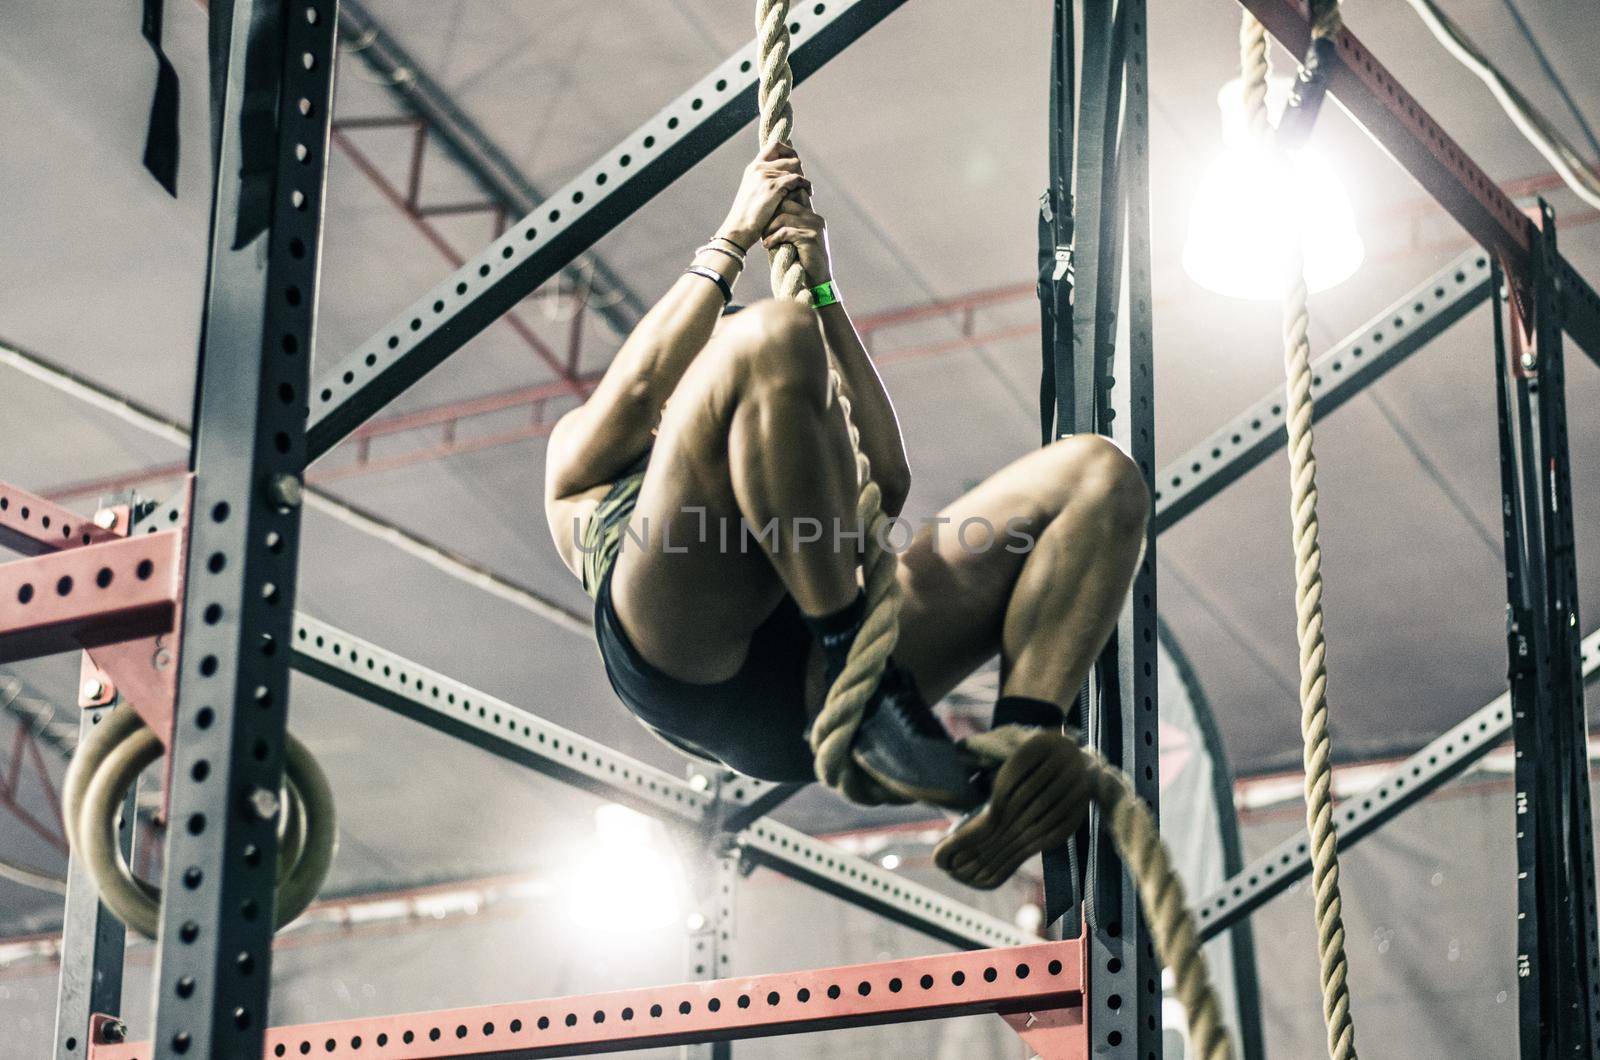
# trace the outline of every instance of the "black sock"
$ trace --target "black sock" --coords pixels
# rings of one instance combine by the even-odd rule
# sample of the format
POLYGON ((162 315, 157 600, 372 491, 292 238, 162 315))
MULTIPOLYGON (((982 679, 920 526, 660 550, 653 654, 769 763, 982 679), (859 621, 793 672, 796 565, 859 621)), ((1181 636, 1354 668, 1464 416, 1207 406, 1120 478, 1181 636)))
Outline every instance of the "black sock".
POLYGON ((998 728, 1003 725, 1019 725, 1038 728, 1059 729, 1065 724, 1066 716, 1060 707, 1048 701, 1023 696, 1007 695, 999 698, 994 709, 992 727, 998 728))
POLYGON ((836 611, 820 617, 803 616, 804 622, 824 653, 826 681, 829 687, 844 667, 849 651, 862 627, 866 614, 866 595, 862 590, 851 603, 836 611))

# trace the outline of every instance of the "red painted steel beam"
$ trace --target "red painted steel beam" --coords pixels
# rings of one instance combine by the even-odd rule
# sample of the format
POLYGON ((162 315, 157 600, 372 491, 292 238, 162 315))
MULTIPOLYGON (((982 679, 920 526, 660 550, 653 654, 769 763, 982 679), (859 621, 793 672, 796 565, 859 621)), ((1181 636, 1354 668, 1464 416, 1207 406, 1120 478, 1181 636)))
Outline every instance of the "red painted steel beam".
MULTIPOLYGON (((1327 67, 1331 94, 1472 236, 1515 268, 1525 270, 1534 241, 1534 225, 1509 196, 1466 153, 1348 29, 1341 29, 1335 37, 1337 61, 1327 67)), ((1308 4, 1303 0, 1240 0, 1294 55, 1304 55, 1310 40, 1308 4)))
MULTIPOLYGON (((1530 274, 1536 235, 1533 221, 1486 174, 1346 27, 1334 34, 1335 56, 1325 66, 1331 96, 1481 245, 1497 256, 1507 271, 1513 298, 1526 318, 1531 310, 1530 274)), ((1596 362, 1600 362, 1600 297, 1563 261, 1553 281, 1561 285, 1558 303, 1564 316, 1562 326, 1596 362)), ((1310 38, 1308 0, 1239 0, 1293 55, 1306 55, 1310 38)))
POLYGON ((60 801, 53 779, 40 752, 29 725, 20 721, 14 735, 11 760, 7 773, 0 781, 0 805, 4 805, 19 821, 63 855, 68 854, 68 845, 61 819, 60 801), (51 807, 53 815, 49 824, 39 819, 21 801, 22 770, 25 760, 32 762, 42 791, 51 807))
MULTIPOLYGON (((552 398, 570 394, 570 387, 564 381, 505 390, 466 400, 447 403, 371 421, 350 434, 352 439, 372 438, 425 427, 439 425, 472 417, 538 403, 552 398)), ((599 380, 598 373, 579 377, 580 383, 588 387, 599 380)))
POLYGON ((934 319, 991 305, 1036 298, 1036 285, 1030 281, 1001 286, 863 316, 855 322, 858 330, 865 334, 889 327, 899 326, 927 319, 934 319))
POLYGON ((431 204, 418 207, 416 212, 425 218, 444 216, 474 215, 486 213, 503 213, 503 208, 491 202, 462 202, 460 203, 431 204))
MULTIPOLYGON (((546 400, 571 394, 571 387, 565 380, 510 389, 466 400, 445 403, 368 422, 350 436, 354 442, 425 428, 443 426, 466 419, 523 407, 537 410, 546 400)), ((187 463, 177 462, 124 473, 63 484, 50 490, 49 499, 38 498, 53 511, 60 510, 55 500, 80 496, 116 493, 144 483, 180 477, 187 473, 187 463)), ((348 477, 363 464, 320 469, 308 473, 308 481, 316 482, 348 477)), ((549 424, 536 431, 523 430, 506 436, 508 442, 548 434, 549 424)), ((597 372, 575 377, 581 386, 590 387, 601 377, 597 372)), ((0 510, 0 545, 10 544, 5 535, 4 512, 0 510)), ((96 541, 116 536, 90 526, 96 541)), ((465 452, 485 448, 480 443, 460 448, 465 452)), ((413 464, 425 458, 419 457, 404 462, 413 464)), ((35 554, 31 546, 26 553, 35 554)))
POLYGON ((1038 335, 1041 323, 1035 320, 1018 325, 972 334, 958 335, 946 340, 877 353, 873 352, 873 361, 881 367, 939 355, 963 349, 1038 335))
MULTIPOLYGON (((302 1056, 391 1060, 451 1057, 554 1057, 810 1032, 988 1013, 1005 1014, 1020 1033, 1051 1030, 1043 1060, 1086 1060, 1088 1053, 1082 1002, 1085 980, 1081 945, 1075 940, 1034 945, 546 1000, 285 1027, 266 1032, 266 1058, 302 1056)), ((151 1060, 150 1045, 104 1042, 105 1021, 97 1018, 88 1060, 151 1060)), ((1043 1038, 1029 1036, 1036 1049, 1043 1038)))
MULTIPOLYGON (((385 199, 405 216, 425 239, 454 267, 459 267, 465 260, 415 206, 402 191, 391 184, 370 158, 355 145, 343 131, 334 127, 330 136, 332 141, 370 181, 385 199)), ((578 382, 570 377, 557 354, 513 313, 507 313, 501 318, 559 377, 566 381, 571 391, 580 398, 588 393, 578 382)))
POLYGON ((501 447, 524 441, 546 437, 553 431, 555 423, 540 421, 517 428, 467 439, 450 439, 438 444, 375 458, 370 457, 340 466, 320 468, 308 476, 308 481, 319 485, 344 479, 441 460, 449 457, 501 447))
POLYGON ((0 565, 0 663, 158 635, 172 630, 183 570, 181 532, 177 530, 112 540, 0 565))
POLYGON ((53 500, 94 495, 105 495, 118 493, 138 485, 181 477, 188 472, 187 462, 174 462, 168 464, 152 466, 134 471, 65 483, 50 489, 49 495, 53 500))
POLYGON ((0 482, 0 546, 30 556, 38 556, 62 550, 116 539, 116 533, 96 526, 90 521, 50 500, 0 482))
MULTIPOLYGON (((1448 212, 1483 246, 1492 251, 1519 277, 1526 275, 1535 238, 1535 227, 1511 198, 1475 163, 1347 27, 1334 36, 1336 59, 1326 65, 1330 93, 1421 185, 1448 212)), ((1304 0, 1239 0, 1294 56, 1306 55, 1310 40, 1309 4, 1304 0)))
POLYGON ((413 116, 380 116, 354 116, 333 119, 331 126, 333 130, 366 129, 422 128, 426 123, 420 118, 413 116))

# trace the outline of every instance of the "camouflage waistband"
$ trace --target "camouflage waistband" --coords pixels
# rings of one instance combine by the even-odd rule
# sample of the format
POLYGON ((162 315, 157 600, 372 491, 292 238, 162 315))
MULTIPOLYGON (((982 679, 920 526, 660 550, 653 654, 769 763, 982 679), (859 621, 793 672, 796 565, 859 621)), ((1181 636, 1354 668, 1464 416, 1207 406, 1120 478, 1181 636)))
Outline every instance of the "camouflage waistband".
POLYGON ((582 580, 585 591, 592 597, 596 596, 601 584, 620 551, 631 515, 636 505, 645 475, 644 467, 640 467, 617 480, 593 512, 581 532, 579 545, 582 556, 582 580))

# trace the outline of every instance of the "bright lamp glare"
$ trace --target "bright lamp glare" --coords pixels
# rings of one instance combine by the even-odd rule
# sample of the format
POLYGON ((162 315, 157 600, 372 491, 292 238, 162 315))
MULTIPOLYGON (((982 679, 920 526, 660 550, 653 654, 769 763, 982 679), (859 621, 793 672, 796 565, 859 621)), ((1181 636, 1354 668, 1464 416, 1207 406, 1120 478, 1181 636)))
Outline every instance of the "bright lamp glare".
MULTIPOLYGON (((1288 157, 1250 142, 1246 133, 1238 81, 1225 85, 1217 98, 1223 114, 1225 150, 1207 169, 1196 191, 1183 253, 1184 269, 1196 283, 1219 294, 1246 299, 1278 299, 1293 279, 1298 250, 1309 291, 1324 291, 1348 279, 1359 267, 1365 254, 1347 191, 1327 163, 1313 148, 1300 149, 1288 157)), ((1278 110, 1287 87, 1274 84, 1269 89, 1269 111, 1278 110)))
POLYGON ((622 806, 609 804, 596 809, 594 843, 579 855, 567 880, 567 911, 574 925, 587 932, 602 934, 662 929, 683 922, 684 879, 677 858, 663 844, 657 826, 647 818, 622 806))

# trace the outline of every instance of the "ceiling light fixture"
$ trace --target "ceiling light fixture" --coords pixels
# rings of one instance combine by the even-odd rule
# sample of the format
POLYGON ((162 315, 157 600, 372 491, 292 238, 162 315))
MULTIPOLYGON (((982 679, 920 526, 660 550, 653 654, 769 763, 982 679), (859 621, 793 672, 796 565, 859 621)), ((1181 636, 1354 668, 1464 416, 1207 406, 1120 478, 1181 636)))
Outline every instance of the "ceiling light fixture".
MULTIPOLYGON (((1218 94, 1224 129, 1224 149, 1207 169, 1196 190, 1183 252, 1183 268, 1196 283, 1211 291, 1240 299, 1271 300, 1281 297, 1292 278, 1297 248, 1302 252, 1306 284, 1312 293, 1332 288, 1357 272, 1365 253, 1347 190, 1326 160, 1310 146, 1286 153, 1252 143, 1247 131, 1240 80, 1233 79, 1218 94)), ((1290 88, 1288 79, 1274 79, 1269 85, 1269 114, 1280 117, 1290 88)))

